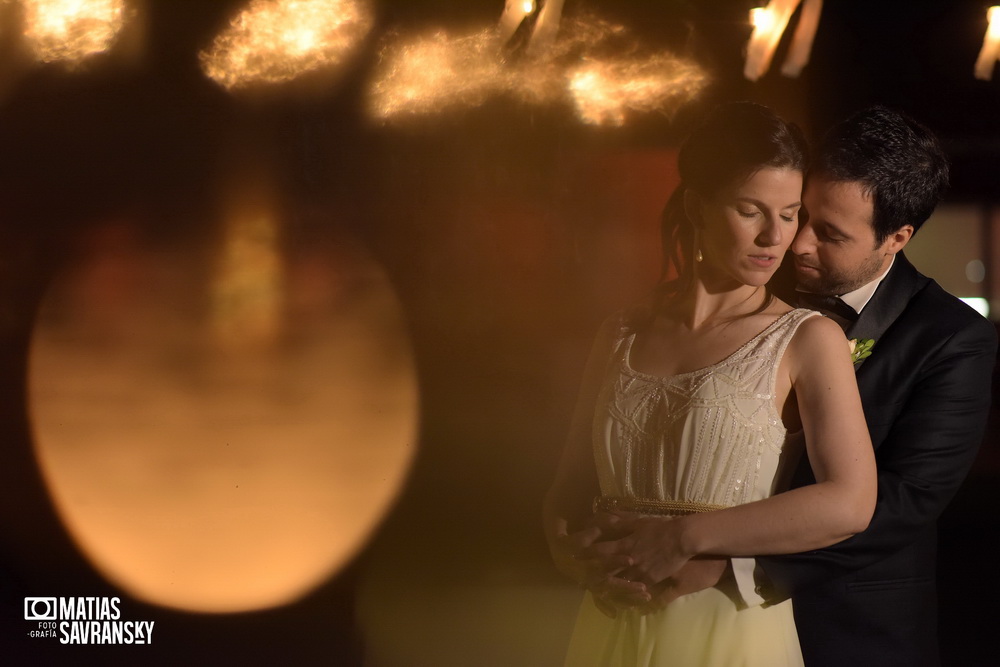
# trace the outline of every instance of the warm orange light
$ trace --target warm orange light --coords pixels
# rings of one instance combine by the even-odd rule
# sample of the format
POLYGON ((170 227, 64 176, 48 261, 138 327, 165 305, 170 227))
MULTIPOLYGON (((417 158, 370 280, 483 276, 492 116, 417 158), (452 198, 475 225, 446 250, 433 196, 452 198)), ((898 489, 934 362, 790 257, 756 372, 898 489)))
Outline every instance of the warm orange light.
POLYGON ((216 38, 210 49, 201 54, 202 68, 208 76, 227 88, 239 88, 255 83, 278 83, 291 80, 307 72, 334 67, 347 59, 370 30, 373 22, 372 12, 366 0, 252 0, 247 8, 234 18, 228 28, 216 38))
POLYGON ((763 7, 755 7, 750 10, 750 22, 753 27, 762 31, 769 31, 773 30, 776 22, 773 12, 763 7))
POLYGON ((387 118, 403 113, 424 113, 437 111, 455 105, 474 105, 482 103, 486 97, 510 86, 509 77, 494 49, 495 43, 492 31, 487 30, 454 38, 442 31, 420 38, 391 44, 384 49, 381 56, 381 67, 371 89, 371 110, 376 117, 387 118))
POLYGON ((22 0, 24 16, 24 36, 35 57, 42 62, 60 61, 75 64, 92 55, 107 51, 117 38, 125 23, 124 0, 22 0))
POLYGON ((676 107, 694 98, 705 83, 705 77, 697 67, 668 55, 662 55, 645 59, 602 62, 594 60, 571 71, 569 86, 578 115, 585 123, 597 125, 623 125, 628 111, 645 112, 676 107))
POLYGON ((784 76, 797 77, 808 63, 822 12, 823 0, 803 0, 801 13, 781 71, 784 76))
POLYGON ((535 9, 535 3, 531 0, 507 0, 499 21, 497 28, 496 36, 500 44, 507 43, 527 17, 533 13, 535 9))
POLYGON ((282 235, 265 178, 249 178, 233 186, 227 202, 222 236, 211 282, 211 328, 220 345, 228 349, 250 348, 275 342, 279 335, 285 303, 285 265, 281 249, 282 235))
POLYGON ((750 19, 754 28, 748 44, 744 72, 745 78, 755 81, 765 74, 769 68, 774 54, 791 17, 802 0, 771 0, 765 8, 756 8, 750 11, 750 19))
MULTIPOLYGON (((89 244, 93 250, 54 283, 44 302, 33 337, 29 374, 29 399, 37 458, 59 515, 81 549, 101 573, 135 597, 155 604, 206 612, 233 612, 289 603, 322 582, 358 552, 393 503, 415 452, 417 393, 414 370, 399 305, 382 270, 347 240, 282 245, 284 277, 281 287, 282 339, 226 349, 214 328, 210 282, 216 264, 203 244, 144 245, 136 234, 113 233, 89 244)), ((258 273, 269 290, 274 269, 258 253, 279 252, 272 243, 241 240, 223 252, 250 251, 245 274, 258 273)), ((241 321, 253 323, 253 303, 242 305, 241 321)), ((236 283, 256 288, 253 278, 236 283)))
POLYGON ((512 63, 502 61, 494 31, 488 30, 457 36, 440 31, 426 37, 393 40, 382 51, 380 65, 369 93, 371 115, 382 120, 438 112, 451 107, 479 105, 492 96, 506 95, 532 105, 572 104, 579 118, 585 123, 621 125, 627 111, 642 112, 654 111, 669 112, 694 98, 707 83, 707 76, 695 64, 669 54, 641 56, 634 44, 622 45, 627 40, 625 27, 589 16, 563 22, 558 38, 548 48, 512 63))
POLYGON ((989 7, 987 12, 988 26, 984 38, 983 44, 977 59, 974 70, 975 77, 982 80, 991 80, 996 63, 1000 57, 1000 6, 989 7))

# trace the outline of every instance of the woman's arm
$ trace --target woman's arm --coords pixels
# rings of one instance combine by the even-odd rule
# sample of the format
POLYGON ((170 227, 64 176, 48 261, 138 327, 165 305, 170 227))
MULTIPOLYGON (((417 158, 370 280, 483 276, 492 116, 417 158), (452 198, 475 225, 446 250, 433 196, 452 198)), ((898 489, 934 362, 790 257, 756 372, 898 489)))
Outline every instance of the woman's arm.
POLYGON ((596 528, 586 528, 592 516, 592 500, 599 492, 592 443, 592 427, 597 397, 615 345, 619 339, 621 326, 618 317, 613 317, 606 321, 600 330, 592 347, 584 373, 566 444, 553 482, 543 502, 543 527, 550 552, 558 569, 583 585, 589 575, 584 564, 577 556, 601 534, 596 528))
POLYGON ((879 498, 870 526, 864 533, 820 551, 757 559, 771 583, 768 601, 774 602, 811 587, 869 567, 867 578, 889 578, 887 560, 923 540, 963 483, 976 457, 990 412, 991 382, 997 351, 997 335, 992 323, 961 306, 935 286, 924 291, 879 341, 882 351, 866 362, 870 391, 865 400, 873 441, 878 442, 879 498), (888 391, 876 391, 879 386, 893 387, 888 391))
POLYGON ((681 518, 605 516, 598 523, 607 530, 624 529, 632 532, 620 540, 595 544, 589 551, 594 557, 629 554, 636 564, 624 574, 653 584, 667 578, 693 556, 704 554, 737 556, 799 552, 831 545, 864 530, 872 516, 877 490, 874 456, 862 410, 847 344, 839 327, 827 318, 813 317, 803 322, 787 348, 781 368, 787 374, 798 403, 810 464, 815 472, 817 483, 740 506, 681 518))
MULTIPOLYGON (((654 598, 643 582, 625 580, 615 576, 635 561, 627 554, 612 554, 600 559, 592 559, 586 554, 595 541, 605 536, 604 531, 593 522, 593 500, 600 492, 593 452, 592 429, 597 398, 615 348, 621 339, 621 317, 613 317, 604 323, 594 342, 585 370, 567 441, 553 482, 543 502, 543 527, 551 556, 558 570, 592 592, 594 602, 601 611, 612 618, 616 616, 618 607, 634 607, 650 604, 654 598)), ((660 592, 660 597, 667 601, 670 591, 660 592)), ((698 572, 704 572, 704 565, 698 572)))

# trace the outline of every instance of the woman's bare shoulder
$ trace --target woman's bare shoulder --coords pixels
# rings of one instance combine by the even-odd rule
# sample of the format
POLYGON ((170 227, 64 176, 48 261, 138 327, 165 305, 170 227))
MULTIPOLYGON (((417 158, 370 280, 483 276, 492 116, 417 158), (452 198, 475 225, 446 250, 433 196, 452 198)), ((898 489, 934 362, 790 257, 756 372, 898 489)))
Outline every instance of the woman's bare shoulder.
POLYGON ((849 354, 850 348, 842 329, 836 322, 827 317, 818 314, 801 321, 789 345, 788 353, 801 358, 812 358, 823 357, 829 354, 831 350, 838 354, 842 351, 849 354))

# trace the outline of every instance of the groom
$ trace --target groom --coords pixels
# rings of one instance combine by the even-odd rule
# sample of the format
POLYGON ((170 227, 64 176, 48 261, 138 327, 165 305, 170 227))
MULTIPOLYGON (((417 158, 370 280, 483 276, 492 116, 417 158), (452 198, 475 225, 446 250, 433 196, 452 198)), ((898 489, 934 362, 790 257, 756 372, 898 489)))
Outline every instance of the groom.
MULTIPOLYGON (((789 302, 823 309, 844 327, 847 338, 873 342, 870 355, 856 364, 856 375, 877 461, 879 493, 875 513, 867 530, 832 547, 797 555, 757 557, 755 570, 734 566, 740 590, 748 603, 774 603, 791 596, 803 654, 808 667, 867 665, 910 667, 939 665, 935 590, 936 521, 967 475, 982 439, 990 403, 990 386, 997 350, 996 330, 989 322, 915 270, 901 251, 933 211, 948 181, 948 164, 939 143, 926 128, 899 114, 878 106, 861 112, 832 128, 808 177, 803 197, 805 214, 783 269, 793 270, 797 288, 778 295, 789 302), (828 304, 815 306, 816 297, 827 297, 828 304)), ((676 592, 690 592, 716 583, 722 570, 697 561, 671 578, 676 592)), ((795 486, 813 481, 806 461, 799 467, 795 486)), ((607 556, 628 552, 613 541, 597 550, 607 556)), ((617 580, 627 595, 629 584, 617 580)))

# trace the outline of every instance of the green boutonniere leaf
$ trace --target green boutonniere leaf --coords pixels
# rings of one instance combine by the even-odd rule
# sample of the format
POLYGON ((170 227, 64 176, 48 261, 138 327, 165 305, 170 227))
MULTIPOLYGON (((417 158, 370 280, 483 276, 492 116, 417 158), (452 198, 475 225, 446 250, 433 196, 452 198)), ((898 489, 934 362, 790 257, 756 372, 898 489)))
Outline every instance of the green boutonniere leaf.
POLYGON ((873 339, 851 339, 849 342, 850 346, 852 363, 857 363, 871 355, 871 352, 875 342, 873 339))

